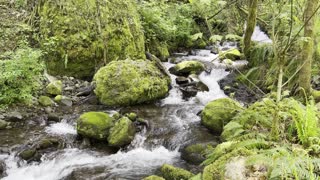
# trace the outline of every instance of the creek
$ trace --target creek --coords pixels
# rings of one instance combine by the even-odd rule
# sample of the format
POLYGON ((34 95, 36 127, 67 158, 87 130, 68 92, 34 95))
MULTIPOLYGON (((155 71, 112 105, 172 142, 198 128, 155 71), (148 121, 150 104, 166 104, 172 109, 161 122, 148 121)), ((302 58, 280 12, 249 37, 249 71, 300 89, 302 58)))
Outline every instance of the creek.
MULTIPOLYGON (((220 62, 210 62, 219 55, 213 53, 209 50, 194 50, 192 55, 175 57, 177 61, 190 60, 197 60, 206 63, 210 63, 214 65, 210 72, 203 72, 199 75, 199 79, 209 88, 210 91, 198 92, 196 96, 187 99, 183 97, 182 93, 175 81, 176 76, 171 75, 172 83, 172 87, 167 97, 153 104, 135 106, 122 109, 111 109, 101 106, 75 107, 63 118, 61 122, 50 124, 45 124, 39 115, 37 124, 31 124, 15 129, 0 133, 1 138, 12 139, 4 143, 8 145, 9 153, 2 153, 0 150, 0 160, 5 163, 6 171, 4 180, 38 180, 79 179, 140 179, 152 174, 157 174, 159 168, 165 163, 172 164, 196 172, 198 167, 187 163, 180 158, 180 149, 187 145, 195 143, 217 142, 219 138, 212 134, 200 124, 200 118, 197 114, 201 111, 208 102, 220 98, 227 97, 220 88, 218 81, 230 74, 220 62), (127 148, 114 153, 110 150, 102 148, 82 148, 77 142, 77 136, 75 126, 76 119, 81 113, 89 110, 102 111, 111 114, 118 111, 136 112, 138 116, 149 122, 149 127, 144 129, 136 135, 133 141, 127 148), (17 157, 19 146, 46 136, 53 137, 57 137, 62 140, 65 145, 64 149, 49 152, 41 157, 41 162, 26 163, 17 157)), ((234 43, 226 43, 219 48, 228 49, 234 47, 234 43)), ((175 64, 167 62, 163 64, 168 69, 175 64)), ((245 61, 233 62, 240 65, 246 63, 245 61)))

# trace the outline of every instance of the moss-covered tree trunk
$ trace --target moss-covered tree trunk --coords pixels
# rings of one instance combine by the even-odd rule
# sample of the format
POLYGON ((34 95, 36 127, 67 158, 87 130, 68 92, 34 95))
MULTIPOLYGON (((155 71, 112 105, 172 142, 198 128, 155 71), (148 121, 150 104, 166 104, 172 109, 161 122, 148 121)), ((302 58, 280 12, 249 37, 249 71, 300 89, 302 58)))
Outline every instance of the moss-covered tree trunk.
POLYGON ((304 42, 301 57, 302 58, 301 63, 302 67, 299 73, 299 85, 305 90, 307 94, 310 94, 311 90, 311 72, 312 68, 311 66, 313 57, 314 47, 314 35, 315 17, 314 15, 319 2, 318 1, 320 0, 307 0, 304 15, 305 15, 304 20, 305 24, 304 31, 304 37, 308 40, 304 42))
POLYGON ((253 34, 256 24, 257 12, 257 8, 258 0, 249 0, 249 12, 246 27, 244 38, 244 52, 246 56, 248 56, 248 52, 250 47, 252 34, 253 34))

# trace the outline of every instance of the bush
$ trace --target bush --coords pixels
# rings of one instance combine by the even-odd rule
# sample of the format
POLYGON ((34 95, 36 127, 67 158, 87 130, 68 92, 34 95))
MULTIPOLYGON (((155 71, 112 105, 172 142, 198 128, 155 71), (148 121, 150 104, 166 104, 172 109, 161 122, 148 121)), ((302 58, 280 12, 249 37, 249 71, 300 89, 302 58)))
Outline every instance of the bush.
POLYGON ((41 83, 41 79, 44 68, 43 64, 39 59, 42 54, 40 50, 37 50, 29 48, 21 48, 14 52, 7 53, 7 59, 0 62, 0 70, 1 74, 0 79, 0 108, 14 103, 23 103, 27 104, 31 102, 32 97, 35 93, 40 87, 41 83))

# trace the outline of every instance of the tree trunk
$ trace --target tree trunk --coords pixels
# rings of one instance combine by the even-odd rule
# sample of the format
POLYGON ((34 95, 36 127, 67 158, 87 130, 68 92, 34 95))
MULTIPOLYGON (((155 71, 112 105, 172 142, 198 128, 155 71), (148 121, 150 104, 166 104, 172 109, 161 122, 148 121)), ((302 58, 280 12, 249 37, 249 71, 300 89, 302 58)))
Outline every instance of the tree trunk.
POLYGON ((311 94, 311 74, 312 68, 311 66, 313 57, 314 47, 314 35, 315 17, 316 16, 312 17, 314 14, 318 5, 318 0, 309 0, 306 2, 306 6, 304 14, 305 15, 304 20, 305 24, 304 31, 304 37, 308 40, 304 41, 301 58, 302 56, 301 65, 302 67, 299 73, 299 82, 300 87, 304 89, 307 94, 311 94))
POLYGON ((249 0, 249 12, 247 21, 246 26, 246 28, 244 38, 244 52, 246 56, 248 56, 248 52, 250 47, 252 34, 253 34, 256 24, 257 12, 257 8, 258 0, 249 0))

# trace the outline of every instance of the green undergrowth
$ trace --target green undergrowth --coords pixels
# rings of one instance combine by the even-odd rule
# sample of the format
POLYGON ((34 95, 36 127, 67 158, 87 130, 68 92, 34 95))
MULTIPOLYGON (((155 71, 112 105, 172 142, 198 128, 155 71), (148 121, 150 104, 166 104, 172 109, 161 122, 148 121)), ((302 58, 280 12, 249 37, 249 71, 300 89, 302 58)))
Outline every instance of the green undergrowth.
POLYGON ((42 61, 39 60, 42 54, 40 50, 32 49, 28 47, 20 48, 13 52, 8 51, 1 55, 7 59, 3 60, 0 60, 0 70, 1 74, 0 79, 0 107, 4 107, 11 104, 16 103, 31 104, 33 95, 37 94, 37 91, 41 89, 41 81, 43 73, 44 67, 42 61))
POLYGON ((223 142, 208 153, 207 158, 203 163, 205 166, 203 173, 203 179, 207 180, 212 179, 224 179, 231 176, 229 168, 235 158, 244 158, 245 162, 245 173, 239 174, 245 178, 256 177, 258 172, 260 178, 273 179, 318 179, 320 175, 319 157, 320 149, 319 126, 318 112, 316 108, 313 100, 306 101, 306 106, 292 98, 285 98, 278 103, 270 99, 267 98, 255 103, 235 116, 224 128, 221 138, 223 142), (260 170, 254 169, 258 166, 260 170))

